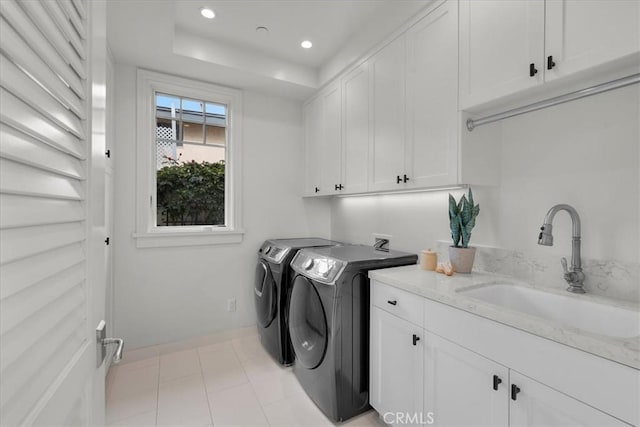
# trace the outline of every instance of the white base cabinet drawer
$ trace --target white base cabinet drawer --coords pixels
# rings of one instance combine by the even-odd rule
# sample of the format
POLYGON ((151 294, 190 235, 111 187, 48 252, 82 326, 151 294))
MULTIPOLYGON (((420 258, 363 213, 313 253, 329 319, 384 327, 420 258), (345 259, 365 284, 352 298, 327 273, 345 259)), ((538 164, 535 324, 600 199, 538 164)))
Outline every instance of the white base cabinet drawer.
POLYGON ((376 281, 372 281, 372 298, 371 296, 372 305, 378 307, 383 310, 393 314, 418 326, 422 327, 424 317, 423 313, 424 305, 422 297, 410 293, 405 291, 376 281))

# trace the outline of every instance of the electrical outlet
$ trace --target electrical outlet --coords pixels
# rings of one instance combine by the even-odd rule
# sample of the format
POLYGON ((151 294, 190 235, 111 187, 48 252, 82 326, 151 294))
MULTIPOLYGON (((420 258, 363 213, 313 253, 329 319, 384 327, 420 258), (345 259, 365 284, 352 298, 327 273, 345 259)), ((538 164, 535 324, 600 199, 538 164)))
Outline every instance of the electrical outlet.
POLYGON ((235 312, 236 310, 236 298, 229 298, 227 302, 227 310, 230 312, 235 312))

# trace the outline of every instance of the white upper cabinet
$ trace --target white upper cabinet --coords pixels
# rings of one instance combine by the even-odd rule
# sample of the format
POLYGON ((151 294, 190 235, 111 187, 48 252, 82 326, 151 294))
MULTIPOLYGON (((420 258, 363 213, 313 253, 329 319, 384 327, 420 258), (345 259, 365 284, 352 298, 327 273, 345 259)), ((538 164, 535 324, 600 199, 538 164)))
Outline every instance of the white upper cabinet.
POLYGON ((346 75, 342 80, 342 114, 342 175, 341 184, 344 192, 355 193, 367 191, 368 179, 370 135, 369 92, 369 68, 368 63, 364 63, 346 75))
POLYGON ((460 0, 460 108, 464 110, 556 79, 590 69, 638 53, 640 49, 640 3, 636 0, 526 0, 513 1, 493 0, 460 0))
POLYGON ((305 194, 311 195, 320 193, 321 189, 321 165, 319 160, 320 152, 320 146, 322 138, 322 124, 323 114, 321 97, 316 97, 304 106, 305 134, 305 194))
POLYGON ((521 0, 515 1, 493 0, 460 0, 460 108, 463 109, 514 93, 539 84, 543 82, 542 63, 544 52, 544 0, 521 0))
POLYGON ((545 14, 545 80, 548 81, 615 60, 640 51, 640 2, 636 0, 547 0, 545 14))
POLYGON ((372 130, 373 135, 371 167, 369 177, 371 190, 387 190, 396 189, 404 172, 405 110, 405 38, 403 34, 385 47, 369 60, 371 79, 372 130))
POLYGON ((342 189, 341 180, 341 140, 342 136, 341 127, 342 114, 341 88, 339 84, 334 84, 321 94, 323 106, 323 138, 320 148, 320 154, 319 158, 322 171, 321 176, 321 193, 326 194, 338 193, 342 189))
POLYGON ((440 6, 407 31, 406 36, 407 61, 406 80, 407 119, 405 153, 405 169, 409 179, 409 184, 414 187, 427 187, 456 184, 458 177, 458 102, 456 77, 458 70, 458 59, 457 2, 450 1, 440 6))

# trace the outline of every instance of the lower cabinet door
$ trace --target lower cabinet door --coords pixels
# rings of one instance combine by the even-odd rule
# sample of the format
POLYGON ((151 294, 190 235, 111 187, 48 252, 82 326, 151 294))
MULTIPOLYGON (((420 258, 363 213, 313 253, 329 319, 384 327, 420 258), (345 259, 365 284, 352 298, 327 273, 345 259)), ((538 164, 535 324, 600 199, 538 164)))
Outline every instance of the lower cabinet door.
POLYGON ((512 370, 510 374, 510 395, 509 422, 510 426, 549 427, 583 426, 590 427, 627 426, 629 425, 571 397, 555 390, 521 374, 512 370))
POLYGON ((389 425, 406 426, 429 424, 427 416, 422 412, 423 396, 423 346, 424 340, 423 329, 374 306, 371 311, 370 370, 370 403, 378 412, 383 421, 389 425))
POLYGON ((508 368, 483 357, 471 351, 431 333, 425 332, 425 395, 424 412, 432 416, 435 426, 455 426, 459 427, 504 426, 508 426, 508 404, 509 372, 508 368))

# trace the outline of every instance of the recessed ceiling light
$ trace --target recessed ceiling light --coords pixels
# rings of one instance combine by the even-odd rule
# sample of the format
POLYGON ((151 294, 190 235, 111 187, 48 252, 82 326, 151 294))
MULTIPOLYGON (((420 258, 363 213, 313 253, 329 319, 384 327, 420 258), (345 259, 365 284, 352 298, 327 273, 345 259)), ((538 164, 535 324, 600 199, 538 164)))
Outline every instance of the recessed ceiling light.
POLYGON ((306 40, 302 42, 301 43, 301 47, 308 49, 312 47, 313 45, 311 41, 306 40))
POLYGON ((213 10, 205 7, 200 10, 201 15, 206 18, 208 19, 212 19, 215 18, 215 14, 213 10))

